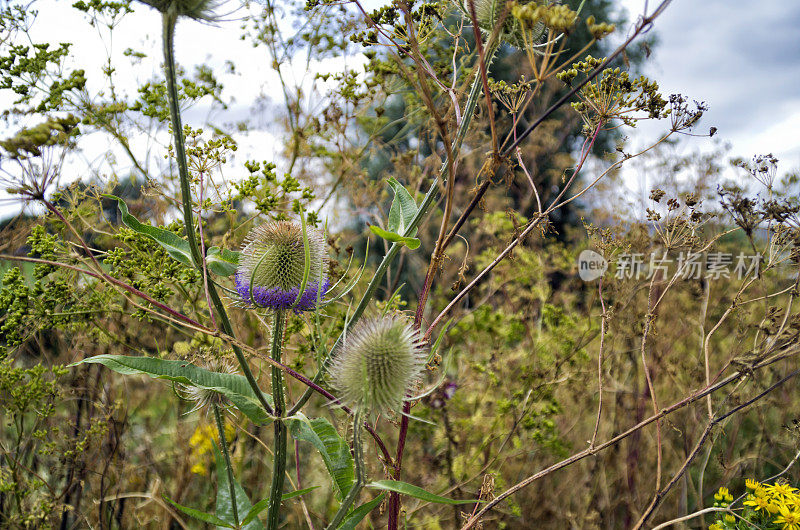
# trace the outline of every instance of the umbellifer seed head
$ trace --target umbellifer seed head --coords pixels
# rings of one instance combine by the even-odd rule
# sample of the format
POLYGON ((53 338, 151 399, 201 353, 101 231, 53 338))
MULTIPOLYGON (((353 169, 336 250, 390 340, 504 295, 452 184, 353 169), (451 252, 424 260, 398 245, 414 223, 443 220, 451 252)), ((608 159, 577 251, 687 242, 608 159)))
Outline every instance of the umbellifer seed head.
POLYGON ((236 276, 236 285, 238 293, 245 304, 278 309, 289 309, 294 305, 295 310, 300 311, 313 309, 316 305, 318 296, 323 297, 330 285, 327 276, 328 262, 325 240, 320 233, 308 226, 306 232, 309 246, 310 260, 309 274, 304 290, 300 292, 306 264, 302 227, 298 223, 287 221, 278 221, 261 225, 251 230, 247 237, 242 251, 236 276))
POLYGON ((338 390, 340 399, 346 404, 369 414, 401 411, 404 398, 414 382, 420 377, 425 365, 425 359, 418 332, 414 330, 406 319, 400 316, 387 316, 382 318, 361 320, 348 332, 345 342, 336 354, 330 369, 333 385, 338 390))

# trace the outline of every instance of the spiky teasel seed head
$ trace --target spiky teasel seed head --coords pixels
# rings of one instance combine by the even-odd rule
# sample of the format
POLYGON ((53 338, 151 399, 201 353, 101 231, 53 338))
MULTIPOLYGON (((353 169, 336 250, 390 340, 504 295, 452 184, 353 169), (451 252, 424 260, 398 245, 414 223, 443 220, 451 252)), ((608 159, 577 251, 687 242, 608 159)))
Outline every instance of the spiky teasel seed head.
MULTIPOLYGON (((186 400, 194 402, 194 406, 187 413, 187 414, 197 411, 204 411, 207 415, 214 405, 222 407, 227 407, 227 399, 225 395, 215 390, 208 388, 202 388, 192 385, 179 383, 178 386, 180 396, 186 400)), ((224 374, 236 374, 237 370, 236 365, 229 360, 222 357, 208 359, 197 363, 202 368, 212 372, 224 374)))
POLYGON ((220 18, 215 14, 215 10, 222 2, 219 0, 139 0, 140 2, 150 6, 165 14, 177 17, 187 17, 196 20, 206 22, 214 22, 220 18))
MULTIPOLYGON (((546 20, 541 13, 547 13, 550 7, 560 2, 560 0, 473 0, 479 28, 487 35, 491 35, 504 12, 508 7, 508 11, 499 34, 500 39, 520 49, 524 49, 528 46, 539 44, 546 30, 546 20)), ((467 18, 471 20, 469 0, 459 0, 460 6, 467 18)))
POLYGON ((395 315, 359 321, 347 334, 345 341, 335 356, 330 369, 333 385, 340 394, 340 399, 346 404, 367 414, 385 413, 391 411, 400 412, 407 392, 420 376, 425 366, 425 358, 419 335, 404 317, 395 315))
POLYGON ((277 309, 288 309, 293 307, 297 311, 311 310, 315 307, 318 299, 323 297, 329 287, 328 274, 328 260, 325 238, 314 229, 307 227, 306 232, 309 247, 310 263, 308 278, 302 293, 300 291, 303 281, 306 263, 302 225, 289 221, 277 221, 257 226, 249 232, 241 255, 235 280, 237 290, 244 304, 277 309))

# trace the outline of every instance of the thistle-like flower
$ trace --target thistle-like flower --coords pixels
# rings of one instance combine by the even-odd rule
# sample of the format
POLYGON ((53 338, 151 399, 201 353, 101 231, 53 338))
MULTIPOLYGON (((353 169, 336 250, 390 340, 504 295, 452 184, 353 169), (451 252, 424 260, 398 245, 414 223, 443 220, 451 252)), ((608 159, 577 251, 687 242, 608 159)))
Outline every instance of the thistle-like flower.
POLYGON ((219 0, 139 0, 140 2, 150 6, 165 14, 180 17, 187 17, 196 20, 206 22, 215 22, 219 17, 215 14, 215 10, 222 2, 219 0))
POLYGON ((329 288, 328 273, 328 259, 324 237, 318 232, 309 227, 306 231, 310 257, 309 272, 305 286, 301 292, 306 265, 303 232, 300 224, 288 221, 279 221, 261 225, 251 230, 247 237, 240 259, 235 279, 237 291, 243 304, 276 309, 288 309, 293 308, 297 311, 311 310, 316 306, 318 297, 322 298, 329 288))
POLYGON ((341 400, 346 404, 367 414, 401 411, 404 398, 414 382, 420 377, 425 365, 425 357, 418 333, 405 318, 398 316, 387 316, 382 318, 361 320, 348 332, 344 344, 335 355, 330 369, 333 385, 339 392, 341 400))

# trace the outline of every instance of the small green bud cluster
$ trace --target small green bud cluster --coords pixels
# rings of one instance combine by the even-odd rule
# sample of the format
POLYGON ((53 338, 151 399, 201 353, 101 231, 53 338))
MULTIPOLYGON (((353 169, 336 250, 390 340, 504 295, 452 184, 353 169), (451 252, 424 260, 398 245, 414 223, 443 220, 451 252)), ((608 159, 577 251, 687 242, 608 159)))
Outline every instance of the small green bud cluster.
POLYGON ((362 320, 347 332, 344 344, 335 355, 330 371, 334 387, 338 390, 343 403, 368 414, 400 412, 407 393, 423 371, 426 359, 421 346, 419 334, 404 317, 395 315, 381 318, 362 320))
MULTIPOLYGON (((669 116, 673 111, 666 107, 668 103, 659 92, 658 84, 644 76, 632 79, 627 72, 618 67, 604 69, 598 76, 583 86, 579 92, 580 101, 570 105, 582 115, 587 130, 592 131, 598 123, 604 123, 617 119, 630 126, 635 126, 636 121, 642 119, 660 119, 669 116)), ((574 64, 568 69, 557 74, 557 78, 569 85, 581 74, 587 75, 604 63, 602 59, 587 56, 585 60, 574 64)))
POLYGON ((615 25, 606 23, 597 23, 595 18, 593 15, 586 18, 586 24, 590 33, 593 37, 595 39, 599 40, 612 33, 615 31, 615 25))
POLYGON ((558 4, 542 4, 530 3, 524 5, 516 4, 511 11, 513 17, 521 22, 528 28, 532 27, 543 26, 553 30, 557 33, 563 33, 570 29, 576 21, 578 14, 567 6, 558 4))

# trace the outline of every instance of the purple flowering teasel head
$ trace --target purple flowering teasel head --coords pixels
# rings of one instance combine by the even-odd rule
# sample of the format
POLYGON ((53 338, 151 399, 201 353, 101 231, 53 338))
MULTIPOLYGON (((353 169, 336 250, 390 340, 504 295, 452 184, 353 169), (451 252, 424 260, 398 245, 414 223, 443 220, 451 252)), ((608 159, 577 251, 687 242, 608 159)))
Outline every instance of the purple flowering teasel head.
POLYGON ((301 293, 306 264, 303 231, 299 223, 288 221, 276 221, 257 226, 251 230, 246 239, 239 261, 239 266, 235 277, 236 289, 244 304, 275 309, 293 309, 298 312, 315 309, 318 299, 323 297, 330 286, 328 278, 328 259, 325 239, 320 233, 310 227, 306 228, 310 258, 309 273, 305 287, 301 293))
POLYGON ((361 320, 348 331, 344 343, 335 354, 330 369, 333 387, 337 390, 343 403, 368 414, 395 412, 400 413, 407 393, 422 374, 426 360, 418 330, 414 330, 409 321, 400 315, 390 315, 380 318, 361 320))

